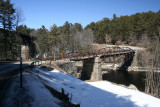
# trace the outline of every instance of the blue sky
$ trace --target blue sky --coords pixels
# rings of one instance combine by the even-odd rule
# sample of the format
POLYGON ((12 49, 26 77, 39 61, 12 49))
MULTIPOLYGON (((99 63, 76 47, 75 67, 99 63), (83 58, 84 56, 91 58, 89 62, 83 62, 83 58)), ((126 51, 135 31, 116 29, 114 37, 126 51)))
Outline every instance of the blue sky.
POLYGON ((17 8, 21 8, 23 12, 23 15, 25 19, 23 23, 21 24, 26 24, 28 27, 37 29, 44 25, 49 29, 54 23, 58 26, 62 26, 65 22, 65 21, 69 21, 71 23, 80 23, 84 27, 88 24, 92 22, 96 22, 104 18, 104 17, 111 18, 112 18, 113 14, 116 14, 118 17, 122 15, 130 15, 134 14, 138 12, 146 12, 152 10, 150 11, 156 12, 160 10, 160 0, 11 0, 12 3, 14 3, 14 7, 17 8))

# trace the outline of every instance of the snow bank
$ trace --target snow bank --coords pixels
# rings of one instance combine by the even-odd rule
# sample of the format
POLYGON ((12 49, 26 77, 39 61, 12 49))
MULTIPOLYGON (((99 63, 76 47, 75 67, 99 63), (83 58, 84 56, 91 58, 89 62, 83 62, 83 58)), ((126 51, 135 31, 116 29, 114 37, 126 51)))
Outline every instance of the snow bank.
POLYGON ((29 74, 24 73, 23 76, 23 88, 19 88, 19 76, 15 78, 12 82, 12 84, 8 90, 7 91, 7 95, 4 97, 6 97, 3 102, 4 107, 61 107, 61 101, 53 96, 50 92, 43 84, 38 77, 33 76, 29 74))
POLYGON ((32 72, 34 74, 39 76, 44 83, 55 89, 60 92, 61 92, 62 87, 67 95, 67 93, 68 93, 72 103, 76 104, 80 104, 81 107, 133 107, 137 106, 142 107, 159 107, 160 103, 160 99, 158 99, 149 95, 143 93, 138 91, 129 89, 119 86, 118 86, 106 81, 93 82, 89 82, 87 83, 80 80, 67 74, 60 72, 56 70, 48 71, 44 71, 39 68, 35 68, 32 72))
POLYGON ((59 105, 61 101, 54 97, 53 96, 47 88, 46 90, 46 88, 36 76, 36 78, 29 75, 26 75, 25 78, 25 80, 27 80, 25 84, 26 89, 27 87, 28 95, 30 95, 32 97, 33 101, 31 102, 31 106, 34 107, 59 107, 59 105))

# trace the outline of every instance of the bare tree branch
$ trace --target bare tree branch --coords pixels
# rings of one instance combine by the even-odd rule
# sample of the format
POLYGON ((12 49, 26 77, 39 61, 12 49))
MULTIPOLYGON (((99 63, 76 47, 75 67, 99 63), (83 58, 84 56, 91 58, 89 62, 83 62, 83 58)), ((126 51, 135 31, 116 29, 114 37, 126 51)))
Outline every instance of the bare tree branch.
POLYGON ((16 19, 16 31, 18 27, 20 22, 22 22, 26 19, 23 17, 23 13, 21 8, 16 8, 16 15, 15 13, 16 19))

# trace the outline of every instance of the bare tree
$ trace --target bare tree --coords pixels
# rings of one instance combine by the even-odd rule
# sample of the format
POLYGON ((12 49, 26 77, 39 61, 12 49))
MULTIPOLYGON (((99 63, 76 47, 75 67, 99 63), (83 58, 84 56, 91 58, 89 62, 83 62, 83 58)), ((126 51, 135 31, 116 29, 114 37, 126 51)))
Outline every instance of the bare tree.
POLYGON ((146 68, 150 66, 149 61, 151 58, 152 60, 151 52, 146 49, 146 50, 137 51, 137 66, 142 67, 146 67, 146 68))
POLYGON ((148 38, 147 34, 143 34, 141 37, 140 41, 139 39, 139 44, 140 46, 150 48, 151 45, 150 38, 148 38))
POLYGON ((80 31, 82 32, 76 32, 74 39, 74 51, 77 52, 80 50, 81 50, 81 46, 82 38, 82 33, 84 32, 80 31))
POLYGON ((87 29, 89 30, 79 31, 77 31, 73 32, 72 36, 70 36, 71 38, 71 42, 70 47, 72 48, 72 52, 87 52, 91 50, 91 45, 93 42, 93 33, 91 29, 87 29))
POLYGON ((160 51, 160 27, 159 30, 159 36, 156 37, 156 42, 157 40, 156 45, 151 49, 153 49, 152 52, 152 59, 151 66, 147 73, 146 74, 145 90, 145 92, 154 96, 160 98, 160 73, 156 72, 159 67, 160 69, 160 53, 159 55, 160 51))
POLYGON ((131 33, 130 34, 130 35, 128 39, 129 46, 130 45, 136 45, 138 41, 137 40, 136 36, 131 33))
POLYGON ((16 31, 18 27, 20 22, 23 22, 25 20, 23 16, 23 12, 22 12, 21 8, 16 8, 16 15, 15 13, 16 19, 16 31))
POLYGON ((83 46, 87 51, 91 51, 91 47, 90 47, 92 43, 93 45, 94 34, 93 36, 93 31, 90 29, 86 30, 83 32, 83 39, 82 44, 83 42, 83 46))

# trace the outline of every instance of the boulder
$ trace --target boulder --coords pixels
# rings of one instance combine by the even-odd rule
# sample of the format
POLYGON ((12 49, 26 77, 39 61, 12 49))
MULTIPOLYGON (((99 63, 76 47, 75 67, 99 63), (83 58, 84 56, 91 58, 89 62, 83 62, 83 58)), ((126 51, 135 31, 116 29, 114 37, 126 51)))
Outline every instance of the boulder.
POLYGON ((129 89, 138 90, 136 86, 132 84, 131 83, 128 87, 129 89))

